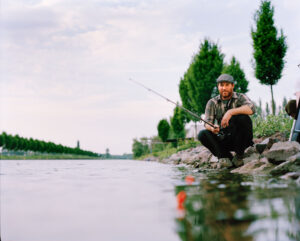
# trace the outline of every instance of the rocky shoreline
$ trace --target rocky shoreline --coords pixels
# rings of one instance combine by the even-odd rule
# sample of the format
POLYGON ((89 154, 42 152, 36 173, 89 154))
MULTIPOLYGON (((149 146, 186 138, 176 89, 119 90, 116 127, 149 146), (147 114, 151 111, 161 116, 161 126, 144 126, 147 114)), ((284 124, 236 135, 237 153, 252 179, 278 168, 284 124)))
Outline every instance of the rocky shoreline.
POLYGON ((203 146, 200 146, 177 152, 169 157, 161 160, 153 156, 143 159, 146 161, 154 161, 169 164, 185 164, 201 171, 229 169, 231 173, 248 174, 252 175, 255 174, 261 174, 296 180, 297 183, 300 184, 300 144, 297 142, 291 142, 287 141, 283 134, 278 133, 270 137, 263 139, 264 138, 254 140, 254 145, 247 148, 243 159, 243 165, 236 168, 228 158, 219 159, 211 154, 209 150, 203 146))

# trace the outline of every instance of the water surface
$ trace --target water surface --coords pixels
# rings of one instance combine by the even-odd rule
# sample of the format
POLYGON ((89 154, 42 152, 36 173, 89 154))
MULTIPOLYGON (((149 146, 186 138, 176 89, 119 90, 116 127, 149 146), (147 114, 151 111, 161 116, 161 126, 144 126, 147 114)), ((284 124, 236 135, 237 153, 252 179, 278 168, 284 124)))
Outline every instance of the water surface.
POLYGON ((223 173, 200 173, 183 166, 164 165, 159 163, 124 160, 79 160, 27 161, 1 161, 1 241, 8 241, 94 241, 98 240, 109 241, 121 240, 126 241, 142 240, 146 241, 207 240, 271 241, 300 240, 300 230, 299 226, 300 214, 300 192, 295 184, 287 181, 271 179, 261 176, 250 177, 223 173), (183 208, 178 208, 176 195, 183 191, 186 195, 183 208), (184 178, 188 175, 193 175, 196 181, 191 185, 186 184, 184 178))

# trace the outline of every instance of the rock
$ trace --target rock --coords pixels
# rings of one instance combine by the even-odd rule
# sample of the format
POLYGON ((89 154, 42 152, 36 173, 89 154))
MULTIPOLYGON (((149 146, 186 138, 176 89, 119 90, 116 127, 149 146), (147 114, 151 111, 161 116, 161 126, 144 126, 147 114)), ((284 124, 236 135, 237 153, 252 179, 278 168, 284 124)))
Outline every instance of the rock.
POLYGON ((191 153, 196 154, 200 153, 205 149, 207 149, 203 146, 198 146, 196 147, 191 149, 191 153))
POLYGON ((181 161, 182 163, 187 164, 193 164, 193 161, 191 155, 188 153, 181 153, 180 155, 181 161))
POLYGON ((243 160, 244 164, 245 164, 254 160, 258 160, 260 157, 260 155, 259 154, 255 152, 256 153, 251 153, 253 154, 247 157, 244 157, 243 160))
POLYGON ((292 156, 287 159, 287 161, 291 161, 292 162, 296 165, 300 165, 300 152, 298 153, 297 154, 292 156))
POLYGON ((288 138, 287 138, 285 133, 279 132, 277 132, 271 136, 271 138, 276 140, 276 142, 284 142, 288 141, 288 138))
POLYGON ((159 159, 153 156, 152 156, 145 158, 144 161, 153 161, 151 162, 155 161, 155 162, 159 161, 159 159))
POLYGON ((299 178, 300 176, 300 172, 291 172, 287 173, 284 175, 280 177, 283 179, 291 179, 295 180, 299 178))
POLYGON ((283 175, 289 172, 299 172, 300 170, 300 153, 297 153, 297 154, 288 158, 287 161, 277 166, 272 170, 271 170, 270 174, 274 176, 283 175))
POLYGON ((264 158, 257 160, 253 160, 240 167, 235 169, 231 171, 232 173, 249 174, 265 173, 267 172, 275 166, 266 159, 268 158, 264 158))
POLYGON ((300 152, 300 144, 297 142, 294 141, 290 142, 278 142, 274 144, 273 145, 271 149, 265 154, 265 157, 267 157, 269 161, 276 164, 280 164, 282 162, 286 161, 289 157, 294 155, 300 152))
POLYGON ((180 157, 179 159, 173 160, 172 159, 173 164, 177 165, 180 164, 181 161, 180 157))
POLYGON ((244 153, 244 158, 246 158, 250 156, 255 153, 257 153, 256 150, 255 146, 251 146, 247 148, 244 153))
POLYGON ((229 158, 221 158, 218 160, 217 167, 218 169, 227 168, 229 168, 233 166, 233 164, 230 160, 229 158))
POLYGON ((256 149, 259 154, 264 153, 262 152, 266 149, 270 149, 274 143, 278 142, 278 140, 270 137, 257 144, 255 146, 256 149))
POLYGON ((199 162, 195 162, 193 165, 194 168, 199 168, 201 163, 198 161, 199 162))
POLYGON ((177 153, 176 153, 172 155, 167 159, 169 159, 175 164, 179 164, 181 162, 181 158, 179 154, 177 153))
POLYGON ((173 162, 171 159, 167 158, 160 160, 161 163, 166 164, 172 164, 173 162))
POLYGON ((286 133, 279 132, 277 132, 271 136, 266 138, 266 137, 255 138, 254 137, 253 142, 256 144, 260 143, 266 139, 268 138, 272 138, 273 139, 277 141, 275 142, 279 142, 279 141, 283 142, 288 141, 288 139, 285 134, 286 133))
POLYGON ((212 154, 207 148, 203 148, 199 154, 199 160, 202 162, 208 162, 211 158, 212 154))
POLYGON ((217 163, 219 161, 217 157, 213 155, 212 155, 209 161, 211 163, 217 163))
POLYGON ((243 158, 243 157, 236 154, 233 158, 232 161, 234 167, 239 167, 244 165, 243 158))
POLYGON ((262 142, 265 138, 261 137, 259 138, 254 138, 253 140, 254 144, 257 144, 262 142))

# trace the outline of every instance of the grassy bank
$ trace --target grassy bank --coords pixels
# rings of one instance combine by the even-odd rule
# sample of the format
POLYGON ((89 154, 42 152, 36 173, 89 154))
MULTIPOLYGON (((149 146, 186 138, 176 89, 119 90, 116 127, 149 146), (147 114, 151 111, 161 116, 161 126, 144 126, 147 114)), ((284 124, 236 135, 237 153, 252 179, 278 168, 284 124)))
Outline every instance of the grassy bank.
MULTIPOLYGON (((281 113, 277 115, 270 115, 265 118, 259 117, 261 116, 256 117, 252 117, 253 127, 253 137, 256 138, 268 137, 274 134, 279 132, 283 134, 287 139, 289 135, 292 127, 293 120, 289 117, 284 114, 285 113, 281 113)), ((177 147, 174 147, 170 144, 166 144, 158 151, 154 151, 151 153, 144 154, 136 159, 142 160, 148 157, 154 156, 161 160, 170 156, 175 153, 179 152, 179 151, 187 149, 201 145, 199 141, 186 140, 179 142, 177 147)), ((154 150, 159 148, 151 148, 154 150)))
POLYGON ((187 140, 183 141, 179 141, 178 146, 176 147, 174 147, 170 144, 165 145, 165 147, 163 150, 150 153, 143 155, 137 159, 142 160, 148 157, 153 156, 158 158, 161 160, 170 156, 173 154, 178 152, 184 150, 195 147, 201 145, 201 143, 197 141, 191 140, 187 140))

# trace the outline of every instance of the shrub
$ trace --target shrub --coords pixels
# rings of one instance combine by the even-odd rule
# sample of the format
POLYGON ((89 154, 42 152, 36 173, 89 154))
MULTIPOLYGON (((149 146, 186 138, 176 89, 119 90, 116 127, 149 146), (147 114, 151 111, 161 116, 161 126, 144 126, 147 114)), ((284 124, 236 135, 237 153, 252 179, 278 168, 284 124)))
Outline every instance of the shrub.
POLYGON ((255 117, 252 118, 253 122, 253 133, 254 137, 259 138, 259 137, 268 136, 275 134, 277 132, 281 132, 285 134, 287 138, 289 134, 292 127, 293 120, 291 118, 287 117, 282 112, 277 115, 268 115, 265 119, 259 116, 255 117))
POLYGON ((163 142, 167 142, 166 141, 168 138, 169 134, 170 126, 167 120, 166 119, 162 119, 159 123, 157 127, 158 131, 158 134, 160 138, 163 142))

